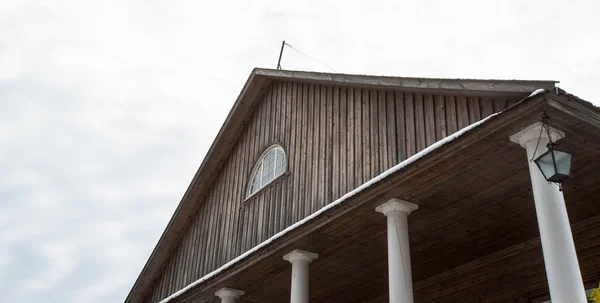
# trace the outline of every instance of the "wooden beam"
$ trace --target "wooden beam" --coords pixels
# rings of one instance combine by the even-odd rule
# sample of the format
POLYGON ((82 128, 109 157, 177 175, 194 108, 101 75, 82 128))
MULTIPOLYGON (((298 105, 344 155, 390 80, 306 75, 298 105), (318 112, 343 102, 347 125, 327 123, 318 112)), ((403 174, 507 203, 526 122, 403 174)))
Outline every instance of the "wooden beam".
POLYGON ((600 108, 594 107, 591 103, 581 100, 576 100, 575 97, 566 96, 565 94, 556 95, 551 93, 546 95, 548 100, 548 105, 561 111, 573 117, 583 121, 588 124, 596 128, 600 128, 600 108))
POLYGON ((388 89, 404 89, 420 91, 427 90, 465 92, 489 93, 494 95, 511 94, 519 94, 530 93, 540 88, 548 89, 554 88, 557 81, 547 80, 485 80, 463 79, 418 78, 406 77, 372 76, 345 74, 325 73, 267 69, 254 69, 256 74, 283 80, 304 81, 343 85, 350 85, 364 87, 374 87, 388 89))

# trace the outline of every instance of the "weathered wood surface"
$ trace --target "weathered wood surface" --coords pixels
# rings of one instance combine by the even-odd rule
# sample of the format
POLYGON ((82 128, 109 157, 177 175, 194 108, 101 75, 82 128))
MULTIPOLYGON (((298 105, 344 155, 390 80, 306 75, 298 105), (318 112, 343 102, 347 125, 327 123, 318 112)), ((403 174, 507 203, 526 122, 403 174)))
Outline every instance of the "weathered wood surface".
MULTIPOLYGON (((416 281, 413 286, 415 302, 529 302, 538 303, 550 300, 540 240, 536 237, 516 245, 499 250, 467 263, 426 279, 416 281)), ((600 242, 595 239, 600 235, 600 217, 596 216, 577 223, 573 225, 573 232, 576 243, 578 257, 583 279, 586 289, 597 287, 598 275, 597 267, 600 256, 600 242)), ((380 296, 369 300, 363 303, 383 303, 388 302, 388 297, 386 292, 380 296)))
POLYGON ((538 234, 527 166, 522 148, 508 141, 508 136, 537 119, 543 110, 548 112, 556 126, 567 133, 563 148, 577 151, 572 177, 564 189, 585 284, 593 287, 598 280, 600 217, 600 208, 593 202, 599 199, 600 189, 595 173, 600 167, 597 160, 600 134, 584 120, 571 119, 541 102, 521 104, 417 162, 413 165, 349 199, 343 206, 331 209, 310 224, 303 225, 258 253, 224 271, 220 276, 201 285, 173 302, 219 302, 212 293, 223 286, 246 290, 243 302, 288 302, 290 265, 281 259, 282 255, 297 247, 320 253, 320 257, 311 266, 311 302, 386 302, 372 299, 387 292, 385 217, 372 210, 388 197, 401 197, 421 206, 410 217, 409 229, 416 302, 522 302, 518 298, 542 298, 546 292, 539 243, 535 239, 538 234))
MULTIPOLYGON (((311 264, 311 302, 364 302, 387 292, 386 218, 372 210, 388 197, 402 197, 419 204, 421 208, 410 215, 409 222, 413 275, 416 291, 415 302, 509 302, 521 298, 537 298, 547 292, 539 242, 534 241, 538 234, 527 166, 523 148, 508 141, 508 136, 536 120, 544 109, 540 109, 533 114, 505 115, 486 124, 437 153, 433 153, 376 187, 365 190, 349 200, 344 206, 333 210, 346 213, 336 216, 333 211, 312 222, 287 234, 288 241, 279 242, 239 263, 236 270, 227 271, 218 279, 205 283, 186 297, 178 299, 174 303, 219 302, 212 294, 221 287, 228 286, 245 290, 244 302, 289 302, 290 265, 281 259, 282 255, 297 247, 320 253, 320 258, 311 264)), ((565 148, 578 151, 573 173, 574 177, 564 189, 585 283, 591 285, 597 281, 599 243, 596 239, 600 229, 600 207, 593 203, 600 192, 599 184, 593 176, 598 169, 598 135, 590 128, 580 131, 578 121, 568 120, 558 126, 567 133, 565 148)), ((553 121, 563 121, 559 115, 552 113, 553 121)))
POLYGON ((394 165, 457 130, 503 108, 516 99, 436 94, 290 82, 274 81, 262 98, 206 198, 191 220, 191 224, 153 287, 152 293, 146 294, 147 302, 156 302, 215 269, 273 235, 336 199, 394 165), (262 152, 273 143, 282 145, 288 156, 288 173, 246 201, 248 181, 252 169, 262 152))

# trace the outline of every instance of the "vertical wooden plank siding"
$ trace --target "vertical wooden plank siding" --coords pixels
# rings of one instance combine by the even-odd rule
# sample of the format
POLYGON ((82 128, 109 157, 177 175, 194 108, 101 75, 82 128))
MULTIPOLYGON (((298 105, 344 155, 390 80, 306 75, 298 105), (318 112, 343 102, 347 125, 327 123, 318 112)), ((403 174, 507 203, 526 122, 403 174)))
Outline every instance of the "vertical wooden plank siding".
MULTIPOLYGON (((226 259, 232 259, 236 257, 236 249, 239 235, 238 232, 240 225, 239 205, 236 201, 241 201, 243 198, 243 187, 237 186, 232 182, 229 182, 232 184, 234 191, 230 202, 232 206, 231 209, 231 213, 233 217, 231 221, 231 228, 230 233, 232 238, 229 244, 229 254, 226 259)), ((246 180, 245 173, 241 160, 242 160, 241 149, 237 149, 234 154, 235 165, 234 180, 240 180, 243 184, 242 180, 246 180)), ((244 144, 244 141, 240 139, 240 144, 244 144)))
POLYGON ((380 156, 379 159, 379 166, 378 173, 380 173, 386 169, 390 167, 388 156, 388 149, 390 145, 387 140, 388 140, 387 113, 387 109, 385 97, 385 92, 379 91, 377 94, 378 118, 378 134, 374 134, 380 138, 378 146, 380 156))
POLYGON ((362 89, 362 118, 361 120, 363 133, 362 134, 362 139, 363 145, 361 154, 359 155, 363 160, 363 167, 362 171, 363 173, 359 182, 357 183, 361 184, 367 181, 372 174, 371 171, 371 120, 370 112, 369 95, 369 89, 362 89))
POLYGON ((460 96, 457 98, 456 111, 457 111, 457 115, 458 129, 461 129, 469 125, 469 109, 466 97, 464 96, 460 96))
POLYGON ((346 177, 347 187, 348 191, 356 187, 355 184, 355 162, 354 147, 356 146, 355 135, 355 112, 354 89, 348 86, 346 95, 347 101, 347 148, 346 177))
POLYGON ((355 108, 354 117, 354 122, 355 126, 354 133, 354 144, 352 147, 354 156, 354 167, 355 173, 352 179, 353 187, 355 188, 362 184, 363 161, 362 144, 363 140, 362 127, 362 91, 359 87, 354 89, 354 104, 355 108))
POLYGON ((365 182, 371 178, 379 173, 379 153, 378 118, 377 95, 377 90, 369 90, 369 107, 370 115, 368 116, 366 121, 370 128, 368 133, 368 137, 371 138, 367 155, 370 155, 370 163, 371 169, 369 173, 365 175, 365 182))
MULTIPOLYGON (((321 133, 320 122, 321 105, 320 91, 319 87, 315 85, 311 85, 314 111, 313 119, 314 131, 311 135, 312 141, 312 151, 319 151, 321 144, 319 136, 317 134, 321 133)), ((321 168, 318 155, 313 155, 312 160, 312 165, 313 169, 312 173, 311 192, 310 199, 307 203, 310 207, 310 211, 311 213, 317 210, 318 206, 316 202, 320 193, 319 192, 319 180, 318 176, 322 168, 321 168)))
POLYGON ((425 125, 426 116, 425 118, 424 106, 423 95, 419 93, 415 94, 414 105, 415 110, 414 112, 415 124, 416 142, 417 144, 415 150, 418 151, 422 150, 427 147, 427 137, 425 125))
POLYGON ((386 121, 387 142, 388 164, 384 169, 386 169, 392 166, 397 163, 397 145, 395 132, 396 130, 396 113, 394 93, 389 91, 385 92, 384 103, 386 107, 385 111, 387 116, 386 121))
POLYGON ((440 140, 447 136, 447 130, 446 109, 446 102, 449 100, 444 100, 444 95, 435 95, 434 100, 435 113, 436 137, 436 141, 440 140))
MULTIPOLYGON (((219 234, 227 234, 227 224, 230 220, 225 220, 225 217, 228 213, 228 204, 229 204, 227 199, 228 195, 228 188, 229 182, 224 182, 224 180, 229 180, 231 172, 230 167, 232 161, 228 161, 225 165, 225 169, 221 175, 221 180, 219 188, 219 200, 222 202, 218 203, 219 205, 219 217, 220 219, 218 223, 219 229, 219 234)), ((217 240, 216 244, 217 248, 216 257, 218 263, 224 262, 226 253, 226 246, 225 248, 227 242, 217 240)))
POLYGON ((406 126, 407 120, 405 116, 405 107, 404 96, 402 92, 393 92, 393 99, 395 107, 395 120, 396 154, 394 164, 400 162, 400 160, 407 158, 407 144, 408 142, 407 137, 406 126))
POLYGON ((414 106, 414 94, 410 93, 406 93, 404 97, 405 105, 405 112, 404 112, 406 123, 405 122, 406 132, 406 156, 407 158, 413 155, 417 152, 416 134, 416 118, 414 106))
POLYGON ((198 254, 191 257, 197 260, 195 263, 195 268, 192 269, 193 273, 192 279, 193 279, 199 276, 203 273, 203 266, 206 259, 204 256, 206 255, 206 239, 207 234, 205 230, 201 229, 202 224, 209 214, 207 210, 206 204, 202 204, 200 208, 194 224, 189 228, 196 231, 198 235, 198 254))
POLYGON ((446 116, 446 120, 447 134, 451 134, 455 132, 459 129, 458 125, 455 96, 446 96, 445 98, 446 116))
POLYGON ((481 117, 484 118, 490 115, 494 112, 492 100, 488 98, 482 98, 480 102, 481 102, 481 117))
MULTIPOLYGON (((293 146, 297 146, 296 141, 296 132, 297 128, 296 126, 298 119, 298 110, 296 107, 297 103, 292 101, 283 91, 281 95, 286 97, 283 101, 289 106, 291 119, 290 118, 289 137, 289 143, 287 151, 288 155, 288 170, 293 171, 297 171, 297 166, 294 160, 296 159, 297 155, 296 150, 291 148, 293 146)), ((285 183, 288 184, 287 198, 286 201, 291 201, 297 196, 297 174, 290 174, 288 182, 285 183)), ((280 220, 280 230, 284 229, 287 225, 291 211, 291 207, 290 203, 281 203, 282 213, 280 220)))
MULTIPOLYGON (((308 153, 310 152, 307 145, 309 132, 308 134, 307 127, 309 123, 307 114, 309 106, 306 101, 301 95, 297 94, 297 100, 301 102, 301 112, 300 110, 302 124, 300 129, 301 129, 300 141, 301 151, 300 166, 298 170, 299 173, 304 176, 307 175, 307 160, 309 157, 308 153)), ((305 189, 310 179, 306 178, 299 178, 300 182, 299 188, 301 188, 304 190, 299 190, 299 199, 296 201, 292 201, 293 206, 294 204, 292 220, 297 221, 303 218, 304 209, 303 205, 306 200, 306 194, 307 194, 305 189)))
POLYGON ((495 112, 499 112, 505 109, 507 105, 506 100, 507 99, 503 98, 498 97, 500 98, 495 98, 493 101, 493 111, 495 112))
POLYGON ((327 117, 326 125, 327 133, 327 140, 326 159, 327 163, 325 168, 326 172, 326 180, 324 193, 326 197, 318 199, 320 207, 324 206, 331 201, 332 193, 332 183, 333 157, 332 158, 333 151, 333 86, 327 86, 327 95, 326 99, 327 117))
POLYGON ((340 142, 340 99, 339 87, 334 85, 333 90, 332 115, 332 130, 330 134, 332 147, 331 148, 332 168, 330 172, 331 180, 331 192, 337 194, 334 196, 330 196, 329 200, 337 198, 340 191, 340 178, 337 176, 340 176, 340 169, 339 164, 341 155, 340 151, 341 147, 340 142))
MULTIPOLYGON (((309 154, 310 156, 312 154, 314 141, 313 136, 315 132, 314 122, 315 110, 315 106, 313 92, 313 85, 309 85, 305 85, 303 98, 307 99, 307 128, 308 128, 307 132, 306 143, 309 154)), ((310 202, 313 198, 312 191, 314 180, 308 179, 305 186, 306 203, 303 203, 302 208, 302 214, 310 214, 312 211, 312 206, 310 202)), ((314 164, 314 157, 309 156, 306 160, 306 175, 313 175, 313 173, 317 168, 314 164)))
POLYGON ((425 128, 425 132, 426 146, 429 146, 436 142, 436 125, 433 99, 433 95, 428 94, 424 96, 424 112, 425 128))
POLYGON ((245 124, 239 138, 211 188, 202 201, 199 211, 190 221, 189 226, 169 261, 165 265, 151 292, 146 294, 146 301, 155 303, 203 276, 287 227, 435 142, 492 113, 500 111, 515 101, 509 98, 450 95, 384 90, 305 83, 275 81, 262 97, 250 119, 245 124), (248 199, 249 178, 259 157, 271 144, 281 144, 286 153, 289 171, 248 199))
POLYGON ((481 119, 481 112, 479 98, 475 97, 469 97, 468 100, 468 107, 469 121, 477 121, 481 119))
POLYGON ((337 199, 341 194, 349 191, 350 190, 347 186, 347 167, 348 135, 347 137, 348 131, 347 124, 348 116, 346 88, 344 87, 340 87, 340 91, 339 100, 340 103, 339 108, 339 134, 338 132, 339 140, 339 173, 336 177, 339 181, 340 186, 339 191, 336 196, 333 197, 333 199, 337 199))

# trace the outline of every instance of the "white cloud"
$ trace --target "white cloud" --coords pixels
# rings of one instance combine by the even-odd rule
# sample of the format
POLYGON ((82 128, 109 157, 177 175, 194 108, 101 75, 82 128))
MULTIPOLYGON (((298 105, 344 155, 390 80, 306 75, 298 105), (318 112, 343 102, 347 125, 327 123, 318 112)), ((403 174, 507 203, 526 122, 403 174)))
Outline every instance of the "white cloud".
MULTIPOLYGON (((344 73, 440 77, 557 79, 566 90, 596 103, 600 98, 595 86, 600 72, 598 3, 589 1, 346 1, 341 6, 339 1, 230 1, 226 2, 180 1, 0 1, 0 181, 0 284, 0 301, 39 302, 122 302, 157 241, 252 68, 275 67, 281 40, 344 73)), ((283 68, 325 71, 329 69, 286 48, 282 62, 283 68)))

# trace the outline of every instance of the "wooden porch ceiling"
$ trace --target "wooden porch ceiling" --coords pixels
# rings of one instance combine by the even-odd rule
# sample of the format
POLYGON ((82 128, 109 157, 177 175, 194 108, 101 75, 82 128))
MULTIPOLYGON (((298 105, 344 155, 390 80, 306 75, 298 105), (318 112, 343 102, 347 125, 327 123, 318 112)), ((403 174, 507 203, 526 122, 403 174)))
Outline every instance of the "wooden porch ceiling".
POLYGON ((243 302, 289 302, 291 265, 282 259, 283 255, 296 248, 318 253, 320 257, 311 265, 310 302, 385 302, 387 290, 387 254, 385 217, 374 211, 375 207, 390 198, 397 197, 418 204, 421 208, 409 215, 409 222, 415 302, 525 302, 548 295, 535 211, 524 149, 508 140, 510 135, 539 119, 543 110, 550 114, 552 125, 566 132, 566 139, 559 142, 559 147, 576 152, 572 172, 574 177, 565 184, 565 196, 585 283, 595 284, 600 277, 600 241, 594 239, 600 232, 600 176, 597 172, 600 168, 600 124, 594 113, 586 112, 591 116, 581 120, 583 108, 566 106, 559 98, 547 96, 517 105, 475 130, 386 179, 375 188, 367 190, 321 218, 298 229, 212 280, 197 286, 172 302, 219 302, 213 293, 224 286, 245 290, 243 302))

